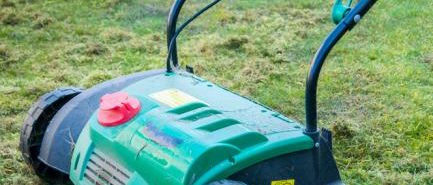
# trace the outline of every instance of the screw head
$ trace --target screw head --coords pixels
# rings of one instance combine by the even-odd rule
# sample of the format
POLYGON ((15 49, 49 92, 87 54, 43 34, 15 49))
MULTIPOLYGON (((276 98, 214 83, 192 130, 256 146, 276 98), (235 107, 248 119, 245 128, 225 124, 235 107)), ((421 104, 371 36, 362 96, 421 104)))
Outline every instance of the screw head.
POLYGON ((361 16, 358 14, 359 15, 355 15, 354 20, 355 23, 357 23, 361 20, 361 16))

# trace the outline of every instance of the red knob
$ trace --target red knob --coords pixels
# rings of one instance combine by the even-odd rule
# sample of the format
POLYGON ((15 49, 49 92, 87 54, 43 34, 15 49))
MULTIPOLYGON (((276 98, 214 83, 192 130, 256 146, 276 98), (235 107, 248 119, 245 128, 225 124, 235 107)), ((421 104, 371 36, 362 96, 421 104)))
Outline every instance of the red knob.
POLYGON ((134 117, 139 111, 141 107, 140 102, 134 97, 130 96, 125 92, 115 92, 117 93, 107 94, 101 97, 100 102, 100 106, 98 114, 98 121, 101 125, 109 127, 121 125, 121 124, 125 123, 134 117))

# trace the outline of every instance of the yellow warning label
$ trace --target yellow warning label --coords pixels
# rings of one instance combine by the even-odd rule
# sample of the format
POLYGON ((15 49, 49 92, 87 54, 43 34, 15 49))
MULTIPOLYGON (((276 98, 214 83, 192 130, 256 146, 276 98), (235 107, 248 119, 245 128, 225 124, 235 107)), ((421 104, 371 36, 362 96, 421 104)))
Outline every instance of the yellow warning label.
POLYGON ((295 180, 293 179, 289 179, 287 180, 283 180, 273 181, 272 180, 271 185, 295 185, 295 180))
POLYGON ((203 101, 199 100, 196 98, 177 89, 168 89, 161 91, 148 95, 152 98, 173 108, 174 107, 180 106, 188 103, 195 102, 201 102, 203 101))

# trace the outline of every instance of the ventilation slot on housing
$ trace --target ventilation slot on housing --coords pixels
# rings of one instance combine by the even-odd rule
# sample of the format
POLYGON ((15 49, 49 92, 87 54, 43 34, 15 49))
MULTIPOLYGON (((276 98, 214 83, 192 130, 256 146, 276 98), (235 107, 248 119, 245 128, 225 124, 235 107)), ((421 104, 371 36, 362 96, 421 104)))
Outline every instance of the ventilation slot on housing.
POLYGON ((236 120, 227 118, 223 118, 225 119, 221 119, 211 122, 198 123, 201 125, 197 125, 196 128, 202 130, 209 131, 207 132, 212 132, 220 129, 223 128, 233 125, 238 124, 240 124, 240 122, 236 120))
POLYGON ((130 177, 130 172, 123 167, 101 153, 94 150, 87 164, 84 174, 84 178, 88 180, 90 183, 98 185, 126 185, 130 177))
POLYGON ((183 114, 203 107, 209 107, 205 104, 200 102, 192 102, 194 103, 190 103, 180 106, 176 107, 167 111, 169 113, 179 114, 183 114))
POLYGON ((214 115, 218 114, 222 114, 222 113, 216 110, 211 109, 207 109, 205 110, 201 110, 197 112, 193 112, 193 113, 181 118, 182 120, 195 121, 214 115))

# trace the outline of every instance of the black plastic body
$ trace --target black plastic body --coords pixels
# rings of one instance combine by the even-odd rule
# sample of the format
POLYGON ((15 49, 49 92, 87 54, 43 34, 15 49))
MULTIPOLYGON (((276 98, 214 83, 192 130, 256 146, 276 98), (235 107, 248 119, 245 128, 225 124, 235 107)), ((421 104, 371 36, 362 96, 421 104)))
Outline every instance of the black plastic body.
MULTIPOLYGON (((107 93, 118 91, 133 83, 146 78, 166 72, 162 69, 128 75, 104 82, 82 92, 67 102, 55 115, 52 119, 45 133, 38 159, 48 166, 64 174, 69 174, 71 158, 71 153, 80 133, 91 116, 98 107, 100 97, 107 93)), ((314 147, 313 149, 287 154, 264 161, 258 163, 242 170, 231 176, 228 179, 249 184, 270 184, 271 181, 278 180, 295 179, 296 185, 309 184, 337 184, 341 183, 340 176, 332 154, 332 139, 329 131, 322 130, 318 136, 319 145, 314 147)))
POLYGON ((228 179, 245 183, 249 185, 257 185, 272 184, 272 181, 288 180, 293 179, 296 185, 319 185, 338 184, 342 184, 340 176, 332 152, 331 136, 329 131, 325 130, 322 130, 319 141, 319 147, 315 147, 312 149, 287 154, 267 160, 263 161, 244 169, 229 177, 228 179))

